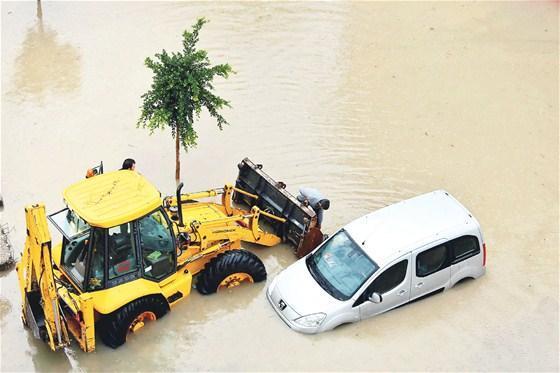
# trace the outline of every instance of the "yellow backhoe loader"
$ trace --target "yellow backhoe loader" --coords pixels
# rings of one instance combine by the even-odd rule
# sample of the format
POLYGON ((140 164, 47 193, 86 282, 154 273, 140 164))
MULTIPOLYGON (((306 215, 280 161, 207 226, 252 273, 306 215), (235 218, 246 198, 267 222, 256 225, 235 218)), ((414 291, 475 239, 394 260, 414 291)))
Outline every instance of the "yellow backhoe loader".
POLYGON ((241 248, 242 241, 271 247, 283 241, 291 244, 299 257, 321 242, 322 234, 315 228, 316 218, 314 211, 299 202, 286 191, 284 183, 277 183, 262 171, 262 167, 245 158, 239 165, 239 173, 236 184, 197 193, 182 194, 182 183, 178 187, 176 195, 162 198, 160 192, 143 176, 133 171, 125 170, 103 173, 102 165, 89 175, 95 175, 71 185, 63 193, 66 208, 47 216, 43 203, 25 207, 27 231, 25 247, 17 269, 22 299, 22 320, 35 336, 47 342, 52 350, 67 346, 72 336, 85 352, 95 351, 96 332, 107 346, 115 348, 125 343, 127 336, 141 329, 145 323, 162 317, 178 302, 188 296, 195 280, 198 292, 208 294, 244 283, 260 282, 266 279, 266 268, 257 256, 241 248), (47 219, 61 232, 62 243, 52 246, 47 219), (198 201, 202 199, 220 195, 222 203, 198 201), (259 223, 267 221, 267 230, 259 223))

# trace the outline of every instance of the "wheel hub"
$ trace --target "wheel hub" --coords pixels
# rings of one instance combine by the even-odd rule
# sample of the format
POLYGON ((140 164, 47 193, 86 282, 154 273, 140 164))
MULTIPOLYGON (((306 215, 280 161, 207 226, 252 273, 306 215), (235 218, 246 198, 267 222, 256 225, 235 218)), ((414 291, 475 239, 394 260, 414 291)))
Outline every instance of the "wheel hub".
POLYGON ((144 326, 146 321, 152 321, 156 320, 156 316, 153 312, 149 311, 145 311, 138 315, 133 321, 129 327, 129 331, 133 333, 137 332, 139 330, 144 326))
POLYGON ((254 281, 251 275, 250 275, 246 273, 233 273, 225 278, 221 281, 218 287, 218 291, 224 289, 228 288, 232 288, 240 285, 244 282, 246 282, 253 283, 254 281))

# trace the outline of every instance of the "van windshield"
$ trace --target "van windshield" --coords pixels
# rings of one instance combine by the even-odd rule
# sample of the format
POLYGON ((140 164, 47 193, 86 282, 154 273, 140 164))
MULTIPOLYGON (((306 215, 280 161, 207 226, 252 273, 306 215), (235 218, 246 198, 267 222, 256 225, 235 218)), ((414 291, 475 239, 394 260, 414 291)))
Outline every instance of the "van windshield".
POLYGON ((366 255, 364 251, 355 243, 345 230, 341 230, 333 236, 315 252, 306 258, 306 263, 309 271, 313 277, 322 288, 335 298, 341 300, 348 300, 364 283, 374 273, 379 269, 378 265, 366 255))

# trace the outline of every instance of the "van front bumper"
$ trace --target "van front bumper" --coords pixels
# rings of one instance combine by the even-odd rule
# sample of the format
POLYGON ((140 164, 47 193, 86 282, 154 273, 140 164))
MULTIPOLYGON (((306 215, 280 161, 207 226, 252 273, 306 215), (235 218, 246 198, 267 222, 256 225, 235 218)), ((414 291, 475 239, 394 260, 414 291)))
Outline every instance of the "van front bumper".
POLYGON ((319 328, 315 327, 306 327, 295 322, 294 320, 302 316, 293 310, 293 308, 282 299, 280 294, 277 290, 272 292, 269 287, 266 292, 267 298, 272 307, 281 319, 292 329, 302 333, 309 334, 314 334, 319 332, 319 328), (283 310, 280 309, 280 302, 283 302, 283 310))

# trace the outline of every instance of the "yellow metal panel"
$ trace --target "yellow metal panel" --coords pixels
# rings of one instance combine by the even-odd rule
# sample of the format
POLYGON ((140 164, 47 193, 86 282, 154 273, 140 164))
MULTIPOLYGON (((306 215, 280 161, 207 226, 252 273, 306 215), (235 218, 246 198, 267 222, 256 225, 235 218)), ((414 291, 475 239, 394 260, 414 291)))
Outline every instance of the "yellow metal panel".
POLYGON ((155 294, 162 294, 161 290, 157 283, 143 279, 139 279, 115 287, 90 293, 93 299, 94 309, 101 314, 107 314, 112 312, 135 299, 148 295, 155 294))
POLYGON ((192 276, 189 272, 185 273, 181 271, 174 274, 160 283, 158 283, 144 279, 139 279, 111 288, 89 293, 93 299, 94 310, 104 315, 110 313, 130 302, 141 297, 154 294, 161 294, 166 298, 174 294, 179 291, 183 294, 183 298, 189 294, 192 281, 192 276))
POLYGON ((180 291, 183 297, 179 298, 169 305, 175 305, 178 301, 186 298, 190 293, 192 285, 192 277, 191 273, 182 271, 184 272, 178 272, 174 277, 174 281, 170 282, 161 287, 163 293, 166 298, 170 297, 180 291))
POLYGON ((58 296, 69 308, 73 314, 77 314, 80 310, 79 299, 79 295, 75 294, 71 292, 65 287, 59 287, 57 290, 58 296))
POLYGON ((16 270, 18 277, 18 281, 20 289, 21 297, 21 305, 22 317, 25 323, 28 323, 25 311, 26 293, 26 289, 27 285, 26 280, 24 274, 25 269, 26 271, 28 260, 28 255, 27 253, 22 256, 21 261, 16 264, 16 270))
POLYGON ((92 226, 108 228, 134 220, 149 213, 161 205, 161 198, 158 189, 141 175, 134 171, 126 170, 120 170, 85 179, 68 187, 63 194, 64 198, 71 209, 92 226))
POLYGON ((79 341, 82 349, 87 352, 91 352, 95 350, 95 326, 93 306, 93 300, 91 294, 88 293, 80 295, 80 307, 82 312, 83 318, 83 322, 81 325, 81 335, 82 337, 79 341))
POLYGON ((53 246, 51 252, 52 250, 52 259, 54 264, 58 267, 60 267, 61 259, 62 243, 60 243, 58 244, 53 246))
POLYGON ((193 220, 203 222, 221 219, 228 216, 221 210, 219 205, 212 203, 191 203, 182 205, 183 214, 184 220, 184 224, 188 227, 193 220))

